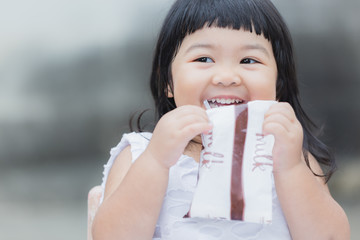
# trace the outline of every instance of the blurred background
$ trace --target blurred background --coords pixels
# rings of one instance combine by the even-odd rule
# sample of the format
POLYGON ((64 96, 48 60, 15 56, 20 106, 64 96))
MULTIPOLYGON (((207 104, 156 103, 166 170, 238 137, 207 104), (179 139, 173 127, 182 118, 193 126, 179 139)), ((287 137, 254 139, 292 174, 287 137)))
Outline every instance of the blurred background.
MULTIPOLYGON (((132 114, 148 108, 153 109, 148 84, 150 69, 155 42, 162 21, 173 0, 14 0, 10 1, 0 0, 0 239, 12 240, 31 239, 86 239, 87 209, 87 193, 90 188, 101 183, 103 166, 108 160, 110 148, 116 145, 124 132, 128 132, 128 120, 132 114)), ((360 87, 360 14, 360 1, 356 0, 305 0, 299 1, 273 0, 288 24, 294 40, 303 105, 316 123, 324 127, 323 140, 332 147, 337 157, 339 169, 330 181, 330 188, 334 197, 344 208, 348 215, 352 229, 352 239, 360 239, 360 140, 360 102, 357 97, 360 87)))

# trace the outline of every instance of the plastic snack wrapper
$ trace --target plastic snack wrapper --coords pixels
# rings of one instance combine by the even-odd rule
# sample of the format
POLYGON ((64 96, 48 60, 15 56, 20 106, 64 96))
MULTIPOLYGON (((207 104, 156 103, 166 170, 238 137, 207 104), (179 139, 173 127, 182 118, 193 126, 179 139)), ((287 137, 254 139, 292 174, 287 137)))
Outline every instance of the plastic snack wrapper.
POLYGON ((262 133, 262 127, 265 113, 271 105, 276 103, 276 101, 251 101, 246 104, 234 105, 208 109, 207 112, 209 118, 213 125, 212 131, 208 134, 202 134, 203 147, 200 160, 198 182, 193 198, 188 217, 194 217, 218 219, 237 220, 248 222, 267 224, 272 223, 272 173, 273 167, 272 154, 272 150, 275 138, 271 135, 264 136, 262 133))

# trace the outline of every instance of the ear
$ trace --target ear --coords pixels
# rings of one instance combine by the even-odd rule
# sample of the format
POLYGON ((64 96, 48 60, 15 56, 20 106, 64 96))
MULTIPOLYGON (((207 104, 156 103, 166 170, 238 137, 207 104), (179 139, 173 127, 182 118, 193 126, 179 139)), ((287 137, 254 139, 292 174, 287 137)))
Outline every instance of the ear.
POLYGON ((173 92, 170 86, 171 85, 168 85, 166 93, 166 96, 169 98, 173 98, 174 97, 173 92))

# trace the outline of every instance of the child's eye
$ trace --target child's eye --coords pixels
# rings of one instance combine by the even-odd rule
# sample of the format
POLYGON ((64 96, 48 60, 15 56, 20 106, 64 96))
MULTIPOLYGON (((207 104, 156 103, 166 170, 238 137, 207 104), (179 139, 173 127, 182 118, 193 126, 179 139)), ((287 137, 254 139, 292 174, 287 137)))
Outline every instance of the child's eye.
POLYGON ((259 63, 259 62, 253 59, 249 58, 246 58, 240 61, 242 62, 239 63, 244 64, 250 64, 259 63))
POLYGON ((202 58, 195 59, 195 62, 212 63, 214 63, 214 62, 211 58, 207 57, 200 57, 202 58))

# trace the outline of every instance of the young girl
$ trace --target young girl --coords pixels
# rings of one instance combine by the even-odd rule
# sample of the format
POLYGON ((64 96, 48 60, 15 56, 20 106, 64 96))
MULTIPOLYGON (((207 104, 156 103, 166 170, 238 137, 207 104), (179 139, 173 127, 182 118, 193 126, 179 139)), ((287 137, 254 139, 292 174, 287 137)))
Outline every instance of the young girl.
POLYGON ((345 213, 331 196, 326 183, 334 169, 333 159, 325 146, 311 132, 313 126, 300 105, 293 56, 291 39, 287 28, 277 10, 269 0, 177 0, 166 17, 157 45, 151 78, 151 88, 157 110, 158 122, 153 133, 135 133, 125 134, 119 145, 111 150, 111 157, 104 171, 102 203, 99 208, 93 223, 93 238, 98 240, 119 239, 278 239, 349 239, 349 225, 345 213), (272 134, 275 138, 273 153, 273 224, 265 225, 236 221, 184 218, 189 209, 196 184, 201 147, 200 133, 209 133, 213 126, 208 121, 203 101, 215 101, 218 105, 231 104, 241 104, 254 100, 276 100, 280 103, 271 106, 266 115, 263 126, 264 134, 272 134), (331 170, 324 175, 319 163, 329 166, 331 170))

